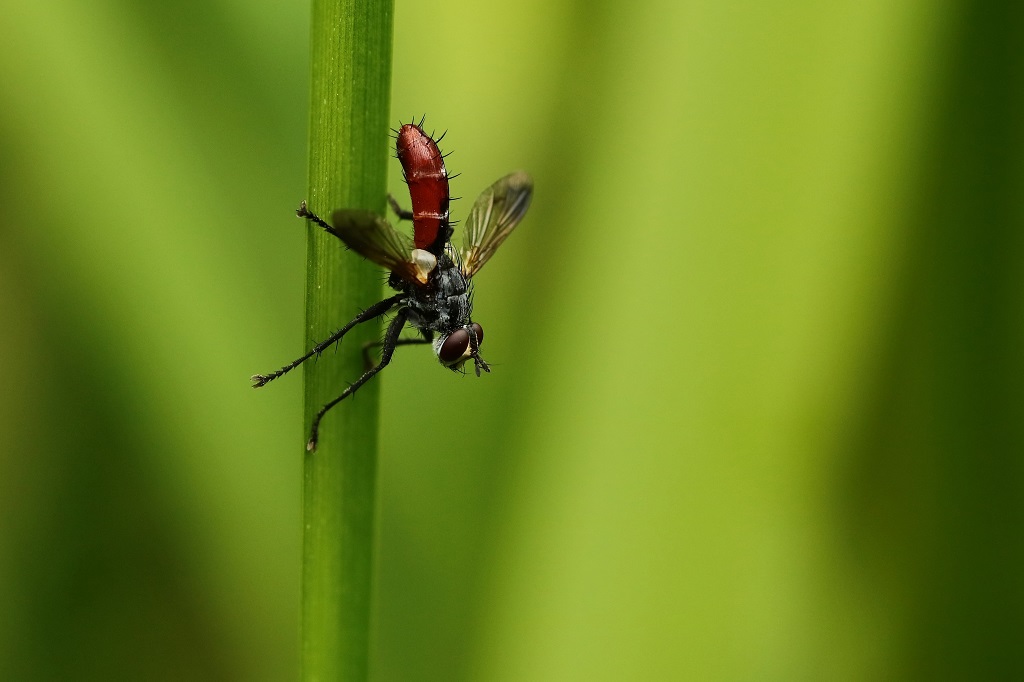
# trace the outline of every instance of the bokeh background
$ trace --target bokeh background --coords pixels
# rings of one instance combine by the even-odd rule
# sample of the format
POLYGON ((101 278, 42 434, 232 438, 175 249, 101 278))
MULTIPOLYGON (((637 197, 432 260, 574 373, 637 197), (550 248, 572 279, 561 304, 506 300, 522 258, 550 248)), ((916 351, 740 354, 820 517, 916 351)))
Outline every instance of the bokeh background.
MULTIPOLYGON (((484 186, 516 167, 535 175, 537 196, 525 223, 477 279, 477 310, 495 372, 479 380, 442 371, 426 349, 406 349, 383 376, 378 573, 372 664, 375 680, 585 680, 1024 679, 1023 455, 1024 451, 1024 19, 1020 3, 922 0, 819 3, 812 0, 396 2, 392 122, 422 115, 445 137, 460 215, 484 186)), ((302 425, 298 375, 256 393, 248 375, 277 367, 302 352, 304 231, 292 212, 306 190, 308 6, 300 1, 5 0, 0 9, 0 670, 2 679, 290 680, 297 679, 302 425)), ((390 188, 402 191, 396 162, 390 188)))

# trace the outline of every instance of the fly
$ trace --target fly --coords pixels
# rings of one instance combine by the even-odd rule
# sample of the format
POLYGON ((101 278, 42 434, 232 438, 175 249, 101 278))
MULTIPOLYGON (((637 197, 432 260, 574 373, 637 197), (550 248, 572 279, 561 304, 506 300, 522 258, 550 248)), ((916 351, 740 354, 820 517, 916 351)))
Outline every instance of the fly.
POLYGON ((390 195, 387 200, 399 219, 413 221, 413 239, 395 230, 385 219, 368 210, 346 209, 334 211, 329 224, 309 209, 303 200, 296 214, 337 237, 349 248, 390 271, 388 285, 398 293, 372 305, 304 355, 271 374, 252 376, 253 388, 260 387, 290 371, 338 341, 355 326, 395 311, 381 344, 381 359, 334 399, 325 404, 314 417, 306 450, 315 450, 320 422, 329 410, 349 396, 389 364, 398 344, 431 344, 440 364, 459 372, 470 359, 477 375, 491 370, 479 353, 485 335, 480 324, 472 320, 472 278, 521 221, 532 198, 532 179, 524 172, 511 173, 495 182, 477 197, 465 225, 462 248, 458 250, 451 245, 453 229, 449 211, 449 177, 437 142, 424 132, 421 121, 402 125, 396 133, 396 150, 410 194, 412 210, 404 210, 390 195), (406 323, 415 329, 421 338, 399 340, 406 323))

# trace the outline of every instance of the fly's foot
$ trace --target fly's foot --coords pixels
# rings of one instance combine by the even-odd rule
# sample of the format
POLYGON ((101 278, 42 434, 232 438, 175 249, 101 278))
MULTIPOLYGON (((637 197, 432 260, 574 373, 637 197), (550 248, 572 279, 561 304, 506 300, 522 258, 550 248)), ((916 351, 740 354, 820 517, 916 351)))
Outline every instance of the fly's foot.
POLYGON ((478 356, 474 356, 475 372, 478 377, 481 376, 481 371, 488 373, 490 373, 490 368, 488 364, 482 358, 478 356))

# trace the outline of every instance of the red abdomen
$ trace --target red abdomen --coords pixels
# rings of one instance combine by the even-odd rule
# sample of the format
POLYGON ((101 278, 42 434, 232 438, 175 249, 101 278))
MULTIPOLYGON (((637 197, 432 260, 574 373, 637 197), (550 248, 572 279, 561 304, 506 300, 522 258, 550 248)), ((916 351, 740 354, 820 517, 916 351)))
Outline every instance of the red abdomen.
POLYGON ((414 228, 414 240, 416 248, 427 250, 439 256, 450 234, 449 221, 449 191, 448 178, 441 153, 435 141, 414 123, 402 125, 398 133, 396 145, 397 154, 402 166, 411 197, 414 228))

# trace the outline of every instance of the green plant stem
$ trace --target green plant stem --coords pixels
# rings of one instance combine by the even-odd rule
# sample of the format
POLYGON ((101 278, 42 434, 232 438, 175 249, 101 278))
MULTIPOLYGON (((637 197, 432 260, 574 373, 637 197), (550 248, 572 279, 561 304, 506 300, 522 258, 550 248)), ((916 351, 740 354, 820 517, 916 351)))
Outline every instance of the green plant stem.
MULTIPOLYGON (((378 426, 378 383, 373 380, 323 418, 317 451, 305 455, 303 513, 302 673, 305 680, 367 680, 368 670, 378 426)), ((311 113, 308 205, 326 218, 338 207, 385 210, 393 0, 313 0, 311 27, 311 113)), ((380 269, 346 251, 336 239, 309 225, 307 241, 306 346, 310 347, 349 320, 359 311, 382 298, 380 269)), ((314 413, 362 373, 362 344, 379 339, 380 326, 369 322, 348 333, 337 352, 305 365, 304 445, 314 413)))

